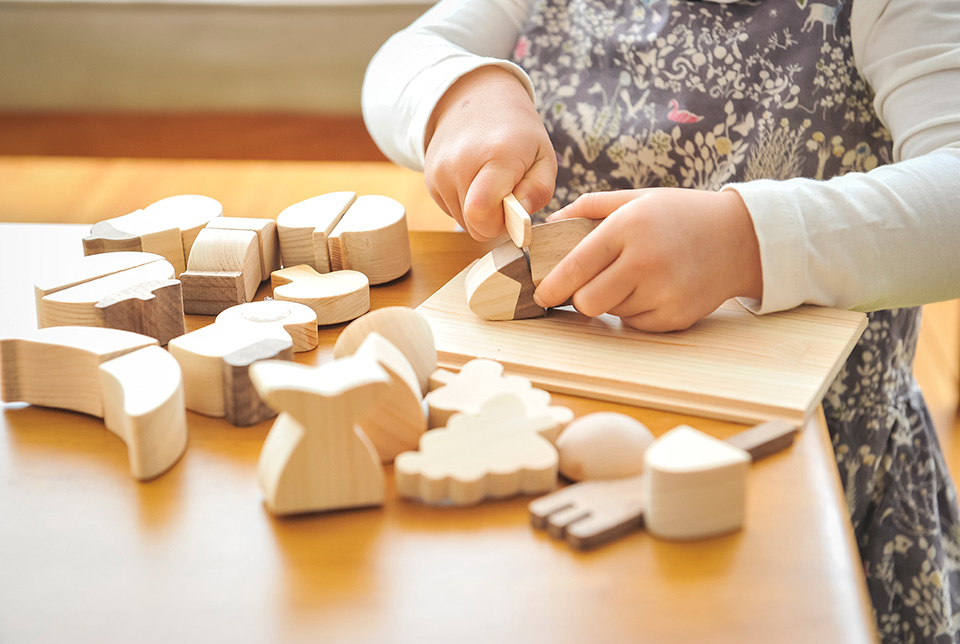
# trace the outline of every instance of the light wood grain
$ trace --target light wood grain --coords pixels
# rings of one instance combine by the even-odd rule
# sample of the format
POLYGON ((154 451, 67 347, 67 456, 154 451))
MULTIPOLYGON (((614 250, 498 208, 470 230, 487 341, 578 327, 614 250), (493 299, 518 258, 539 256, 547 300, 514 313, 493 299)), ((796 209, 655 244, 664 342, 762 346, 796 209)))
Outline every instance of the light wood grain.
POLYGON ((352 191, 339 191, 319 195, 298 202, 287 207, 277 215, 277 222, 283 267, 291 267, 302 265, 308 265, 318 272, 325 273, 332 271, 327 240, 343 215, 356 199, 356 193, 352 191))
POLYGON ((177 280, 157 280, 138 284, 129 288, 108 294, 95 305, 98 326, 120 329, 153 337, 164 347, 171 339, 185 333, 185 328, 181 282, 177 280))
POLYGON ((259 247, 261 276, 259 281, 264 281, 270 278, 270 273, 281 268, 281 255, 276 223, 273 219, 257 218, 219 217, 206 224, 209 229, 249 230, 256 233, 259 247))
POLYGON ((599 220, 575 218, 540 224, 532 228, 529 250, 530 266, 533 284, 537 286, 556 265, 584 238, 599 224, 599 220))
POLYGON ((2 373, 2 400, 6 402, 22 402, 76 411, 99 417, 103 417, 103 394, 97 372, 99 364, 139 349, 158 344, 155 339, 122 330, 85 327, 58 326, 39 330, 21 337, 0 340, 0 369, 2 373))
POLYGON ((265 339, 250 344, 225 355, 221 359, 222 379, 224 395, 224 418, 233 425, 240 427, 247 427, 276 416, 277 412, 269 407, 259 396, 250 376, 249 367, 256 362, 273 359, 293 361, 293 345, 289 340, 265 339))
POLYGON ((262 398, 280 413, 264 443, 258 467, 260 483, 267 509, 276 514, 291 514, 380 505, 384 497, 384 473, 378 455, 366 435, 355 427, 356 422, 372 408, 388 387, 388 376, 371 357, 347 357, 316 369, 277 361, 265 361, 251 366, 251 377, 262 398))
POLYGON ((223 358, 263 340, 274 340, 292 346, 292 340, 284 329, 272 326, 257 328, 242 326, 213 324, 172 339, 167 348, 180 364, 183 374, 187 409, 213 417, 224 417, 226 413, 226 400, 223 376, 223 358))
POLYGON ((543 389, 753 423, 780 417, 798 424, 810 415, 867 324, 864 314, 810 306, 758 317, 731 300, 687 331, 665 334, 649 334, 626 328, 617 318, 607 315, 592 319, 569 310, 552 310, 543 318, 496 323, 478 318, 465 306, 464 271, 416 309, 429 320, 437 346, 440 366, 456 369, 475 357, 501 361, 509 373, 524 376, 543 389))
POLYGON ((261 253, 258 233, 251 230, 205 228, 196 236, 186 269, 192 272, 242 272, 244 286, 244 301, 251 301, 261 281, 261 253))
POLYGON ((99 364, 99 380, 103 395, 105 427, 123 440, 127 447, 131 475, 137 480, 150 480, 169 470, 183 454, 187 444, 187 427, 182 376, 179 366, 172 356, 158 347, 148 347, 99 364))
POLYGON ((505 219, 505 225, 512 242, 519 248, 529 247, 532 239, 532 225, 530 216, 519 202, 515 195, 512 193, 503 199, 503 207, 505 219))
POLYGON ((373 285, 386 283, 402 276, 410 269, 411 259, 405 210, 403 205, 394 199, 380 195, 364 195, 356 198, 328 236, 327 241, 331 270, 354 270, 364 273, 373 285))
POLYGON ((226 309, 216 317, 215 323, 222 326, 236 326, 249 329, 257 333, 268 326, 281 329, 289 335, 293 345, 293 352, 302 352, 314 349, 318 344, 317 321, 316 313, 309 307, 300 303, 273 300, 246 303, 226 309))
POLYGON ((274 271, 271 277, 274 299, 281 301, 298 303, 309 307, 314 311, 317 325, 332 325, 352 320, 368 312, 370 308, 370 297, 369 280, 363 273, 351 270, 340 270, 324 273, 319 273, 309 265, 298 265, 274 271))
POLYGON ((199 271, 187 270, 180 275, 184 312, 188 314, 201 315, 217 315, 228 308, 242 304, 246 301, 246 287, 244 273, 240 271, 199 271))
POLYGON ((374 445, 383 463, 392 463, 399 453, 416 449, 420 436, 427 430, 427 420, 422 401, 419 380, 411 364, 399 349, 378 333, 369 333, 354 355, 370 357, 383 369, 388 378, 388 387, 371 411, 358 420, 359 426, 374 445))
POLYGON ((556 441, 559 457, 560 473, 568 479, 576 481, 621 478, 639 475, 643 468, 643 453, 655 439, 648 428, 632 417, 611 412, 599 412, 576 419, 567 426, 556 441))
MULTIPOLYGON (((256 466, 269 422, 239 430, 223 420, 189 413, 190 447, 177 466, 148 485, 136 485, 130 478, 126 448, 94 417, 8 403, 0 414, 0 498, 4 529, 0 530, 0 634, 15 641, 165 642, 202 640, 254 644, 281 639, 292 644, 315 642, 319 633, 340 641, 397 644, 432 636, 439 640, 619 642, 654 644, 676 641, 731 643, 876 642, 872 617, 827 430, 819 413, 798 436, 796 446, 752 467, 746 529, 730 536, 692 544, 661 542, 640 531, 596 552, 579 554, 528 527, 527 498, 521 497, 464 509, 431 507, 399 500, 389 466, 383 508, 278 521, 263 510, 256 466), (98 580, 98 602, 78 602, 90 593, 91 580, 98 580), (688 618, 690 605, 701 607, 695 620, 688 618), (477 610, 476 597, 485 597, 484 611, 477 610), (67 550, 63 526, 70 526, 67 550)), ((0 280, 0 295, 13 305, 0 318, 0 332, 32 325, 32 274, 52 259, 80 255, 81 227, 0 224, 0 273, 26 275, 26 281, 0 280)), ((408 277, 374 292, 373 307, 416 306, 490 246, 454 233, 411 233, 414 267, 408 277)), ((280 189, 288 180, 283 174, 236 178, 229 163, 221 174, 206 173, 187 162, 175 174, 206 194, 221 194, 229 212, 251 208, 257 189, 280 189)), ((683 422, 723 439, 743 428, 735 424, 558 394, 554 400, 581 415, 611 409, 639 418, 656 436, 683 422)), ((133 169, 100 198, 118 201, 129 192, 138 204, 164 173, 132 174, 133 169)), ((340 328, 320 329, 320 348, 296 357, 308 365, 330 361, 340 328)), ((332 173, 338 186, 358 172, 350 166, 332 173)), ((330 178, 314 169, 298 181, 320 183, 330 178)), ((213 318, 188 316, 188 329, 212 323, 213 318)), ((358 178, 374 184, 388 180, 374 171, 358 178)), ((47 206, 52 193, 42 193, 36 205, 47 206)), ((66 185, 57 200, 77 195, 66 185)), ((11 195, 0 187, 0 201, 11 195)))
POLYGON ((340 358, 352 355, 359 347, 370 333, 377 333, 397 347, 410 362, 417 375, 422 393, 428 391, 430 375, 436 370, 437 356, 434 340, 429 323, 421 314, 407 307, 398 307, 392 306, 374 311, 354 321, 343 330, 337 339, 334 351, 335 357, 340 358))
POLYGON ((488 498, 501 499, 520 494, 537 494, 550 490, 557 484, 557 451, 540 433, 555 422, 546 414, 530 415, 522 400, 505 392, 486 401, 481 405, 477 415, 459 414, 453 416, 444 428, 428 430, 420 439, 417 451, 402 453, 396 457, 395 466, 397 489, 402 496, 432 504, 473 505, 488 498))
POLYGON ((508 394, 520 400, 528 416, 546 416, 553 422, 540 426, 538 432, 552 444, 573 418, 573 413, 565 407, 551 405, 551 395, 544 390, 533 388, 528 378, 514 375, 505 375, 502 364, 489 360, 473 360, 464 365, 460 372, 454 376, 443 386, 431 390, 425 398, 429 411, 429 425, 431 429, 446 426, 454 414, 461 413, 471 415, 479 414, 486 402, 503 394, 508 394))
POLYGON ((545 310, 536 303, 533 298, 535 288, 531 278, 530 265, 523 251, 509 242, 505 242, 473 264, 465 278, 465 291, 467 303, 471 311, 479 317, 490 320, 502 320, 525 319, 544 315, 545 310))

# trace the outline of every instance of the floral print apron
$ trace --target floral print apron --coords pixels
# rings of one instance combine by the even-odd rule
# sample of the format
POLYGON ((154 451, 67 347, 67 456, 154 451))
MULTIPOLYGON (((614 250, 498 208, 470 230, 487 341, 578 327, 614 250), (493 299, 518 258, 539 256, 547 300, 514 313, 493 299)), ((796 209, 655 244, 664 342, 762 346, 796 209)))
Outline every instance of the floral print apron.
MULTIPOLYGON (((688 0, 537 0, 527 21, 512 58, 530 74, 537 94, 537 106, 558 154, 559 166, 556 195, 540 217, 567 204, 585 192, 669 185, 714 191, 729 182, 800 177, 820 179, 870 170, 891 160, 890 134, 873 113, 871 91, 855 66, 850 40, 850 0, 764 0, 726 4, 688 0)), ((902 309, 870 312, 868 328, 828 392, 823 403, 882 641, 887 642, 960 642, 960 524, 955 493, 927 409, 912 372, 921 309, 902 309)))

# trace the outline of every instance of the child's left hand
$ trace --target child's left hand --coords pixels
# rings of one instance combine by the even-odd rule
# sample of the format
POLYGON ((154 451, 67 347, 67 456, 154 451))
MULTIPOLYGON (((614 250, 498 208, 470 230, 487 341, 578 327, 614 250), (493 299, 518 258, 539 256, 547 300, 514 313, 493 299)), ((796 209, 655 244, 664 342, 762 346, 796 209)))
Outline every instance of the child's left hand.
POLYGON ((671 187, 586 194, 554 214, 548 220, 582 217, 604 220, 547 275, 536 290, 535 299, 543 307, 558 306, 572 297, 575 308, 590 317, 606 313, 620 317, 625 324, 643 331, 661 332, 684 329, 715 310, 726 299, 739 296, 761 299, 763 289, 759 247, 751 219, 743 201, 735 191, 711 192, 671 187))

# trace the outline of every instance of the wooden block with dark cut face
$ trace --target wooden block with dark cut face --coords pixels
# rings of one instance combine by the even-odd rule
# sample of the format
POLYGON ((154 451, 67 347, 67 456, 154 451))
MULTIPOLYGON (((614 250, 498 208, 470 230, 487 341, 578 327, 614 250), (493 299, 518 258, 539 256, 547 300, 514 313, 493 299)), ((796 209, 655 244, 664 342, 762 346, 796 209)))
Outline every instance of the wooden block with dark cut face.
POLYGON ((94 223, 89 234, 82 241, 85 256, 109 252, 130 251, 142 252, 142 241, 139 235, 119 230, 108 221, 94 223))
POLYGON ((183 305, 181 284, 179 280, 169 279, 144 283, 110 294, 95 305, 96 312, 100 326, 130 331, 156 338, 161 345, 165 345, 173 338, 185 333, 183 305))
POLYGON ((264 339, 222 357, 222 369, 224 396, 224 410, 226 419, 235 426, 243 427, 252 425, 276 416, 277 412, 273 410, 262 401, 249 376, 249 366, 257 361, 271 359, 293 361, 293 342, 276 339, 264 339))
POLYGON ((574 218, 536 225, 532 227, 531 241, 529 248, 529 264, 533 283, 536 287, 556 265, 584 238, 597 226, 600 221, 582 218, 574 218))
POLYGON ((533 295, 535 288, 531 278, 529 265, 523 251, 511 242, 505 242, 480 259, 471 269, 466 278, 465 286, 467 301, 470 308, 476 315, 489 320, 506 320, 523 319, 541 316, 546 312, 534 302, 533 295))
POLYGON ((242 271, 223 272, 213 271, 186 271, 179 276, 182 283, 183 311, 188 314, 216 315, 228 308, 246 302, 244 276, 242 271))

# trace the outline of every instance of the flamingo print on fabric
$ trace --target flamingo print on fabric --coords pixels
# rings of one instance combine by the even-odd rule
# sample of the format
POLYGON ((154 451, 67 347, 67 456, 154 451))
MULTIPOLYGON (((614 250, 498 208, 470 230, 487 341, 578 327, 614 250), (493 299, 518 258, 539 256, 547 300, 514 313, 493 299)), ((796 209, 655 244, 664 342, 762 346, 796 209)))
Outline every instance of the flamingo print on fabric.
POLYGON ((667 118, 672 121, 678 123, 695 123, 703 120, 703 116, 696 115, 689 111, 679 109, 679 105, 677 99, 670 99, 668 104, 670 108, 667 118))

